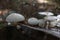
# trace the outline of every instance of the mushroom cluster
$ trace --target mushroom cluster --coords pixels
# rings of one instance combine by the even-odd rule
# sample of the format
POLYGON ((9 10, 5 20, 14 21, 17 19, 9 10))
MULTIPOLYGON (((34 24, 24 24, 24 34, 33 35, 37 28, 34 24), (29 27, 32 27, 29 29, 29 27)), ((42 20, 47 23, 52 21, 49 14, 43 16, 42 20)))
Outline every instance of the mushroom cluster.
MULTIPOLYGON (((48 22, 50 23, 50 27, 56 27, 54 26, 60 27, 60 21, 59 23, 60 19, 60 15, 54 16, 54 14, 49 12, 39 12, 38 14, 43 16, 44 15, 46 16, 41 19, 38 19, 34 17, 29 18, 27 21, 29 25, 37 25, 41 27, 44 27, 45 23, 48 22)), ((20 22, 25 20, 25 17, 22 15, 18 13, 13 13, 9 15, 8 15, 6 19, 6 21, 10 24, 11 23, 15 23, 20 22)))

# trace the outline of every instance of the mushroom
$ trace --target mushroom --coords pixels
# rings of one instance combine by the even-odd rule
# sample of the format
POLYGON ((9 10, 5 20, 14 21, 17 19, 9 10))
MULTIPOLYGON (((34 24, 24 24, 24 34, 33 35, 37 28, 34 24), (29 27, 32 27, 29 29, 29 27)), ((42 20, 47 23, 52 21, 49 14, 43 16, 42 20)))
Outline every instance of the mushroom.
POLYGON ((39 24, 38 25, 43 28, 45 24, 45 20, 43 19, 39 19, 39 24))
POLYGON ((28 24, 33 25, 37 25, 39 22, 37 18, 29 18, 28 20, 28 24))
POLYGON ((55 16, 45 16, 47 17, 43 18, 49 22, 49 27, 55 27, 57 22, 57 17, 55 16))
POLYGON ((8 25, 12 24, 18 28, 16 29, 20 29, 21 27, 22 26, 18 25, 18 22, 21 22, 25 20, 25 17, 22 15, 17 13, 13 13, 11 14, 8 16, 7 16, 6 20, 8 23, 8 25))
POLYGON ((58 27, 60 27, 60 15, 57 15, 57 23, 58 21, 57 26, 58 27))
POLYGON ((40 15, 44 15, 48 16, 55 15, 51 12, 39 12, 40 15))
POLYGON ((26 18, 22 15, 17 13, 14 13, 10 14, 8 17, 7 15, 6 21, 9 22, 15 22, 24 21, 25 19, 26 18))
MULTIPOLYGON (((52 12, 39 12, 40 15, 45 15, 47 17, 44 17, 44 20, 46 20, 46 27, 47 29, 50 23, 50 19, 51 21, 53 19, 54 20, 51 16, 54 15, 52 12), (52 19, 51 19, 51 18, 52 18, 52 19)), ((54 18, 55 18, 55 17, 54 16, 54 18)))

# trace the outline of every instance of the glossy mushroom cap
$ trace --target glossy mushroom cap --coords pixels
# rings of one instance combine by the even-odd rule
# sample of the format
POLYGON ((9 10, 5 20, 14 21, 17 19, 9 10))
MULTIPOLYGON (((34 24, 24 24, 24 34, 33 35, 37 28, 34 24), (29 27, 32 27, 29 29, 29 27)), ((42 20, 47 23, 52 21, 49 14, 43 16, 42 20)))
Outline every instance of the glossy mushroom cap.
POLYGON ((28 20, 28 24, 33 25, 37 25, 38 23, 38 19, 36 18, 29 18, 28 20))
POLYGON ((8 17, 7 15, 6 21, 11 23, 12 22, 13 23, 14 21, 14 23, 22 21, 26 20, 24 19, 26 18, 22 15, 17 13, 14 13, 10 14, 8 17))

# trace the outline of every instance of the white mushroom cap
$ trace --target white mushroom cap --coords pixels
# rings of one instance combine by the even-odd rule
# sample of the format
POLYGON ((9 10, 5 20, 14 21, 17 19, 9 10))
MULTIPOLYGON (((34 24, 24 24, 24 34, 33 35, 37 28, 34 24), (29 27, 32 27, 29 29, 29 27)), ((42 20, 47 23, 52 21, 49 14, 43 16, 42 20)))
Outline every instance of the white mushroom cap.
POLYGON ((57 23, 57 27, 60 27, 60 23, 57 23))
POLYGON ((8 25, 11 25, 11 23, 8 23, 8 25))
POLYGON ((44 19, 51 21, 53 21, 57 19, 57 17, 55 16, 46 16, 44 19))
POLYGON ((39 23, 37 18, 29 18, 28 21, 29 24, 32 25, 37 25, 39 23))
POLYGON ((41 27, 43 27, 45 23, 45 20, 43 19, 39 19, 39 24, 37 24, 41 27))
POLYGON ((57 18, 60 19, 60 15, 57 15, 57 18))
POLYGON ((40 12, 37 14, 49 16, 51 15, 55 15, 51 12, 40 12))
POLYGON ((10 14, 8 17, 7 15, 6 21, 9 22, 15 22, 24 21, 25 19, 23 15, 17 13, 14 13, 10 14))
POLYGON ((53 20, 50 24, 51 26, 49 27, 53 27, 57 26, 57 22, 58 23, 56 19, 54 22, 53 20))

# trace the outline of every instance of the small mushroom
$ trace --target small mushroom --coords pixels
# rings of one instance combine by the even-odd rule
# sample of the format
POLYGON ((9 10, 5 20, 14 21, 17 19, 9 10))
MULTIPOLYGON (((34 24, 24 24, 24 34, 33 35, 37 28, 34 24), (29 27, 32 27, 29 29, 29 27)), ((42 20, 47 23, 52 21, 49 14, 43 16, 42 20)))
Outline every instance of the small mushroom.
POLYGON ((28 20, 28 24, 33 25, 37 25, 39 23, 37 18, 29 18, 28 20))

